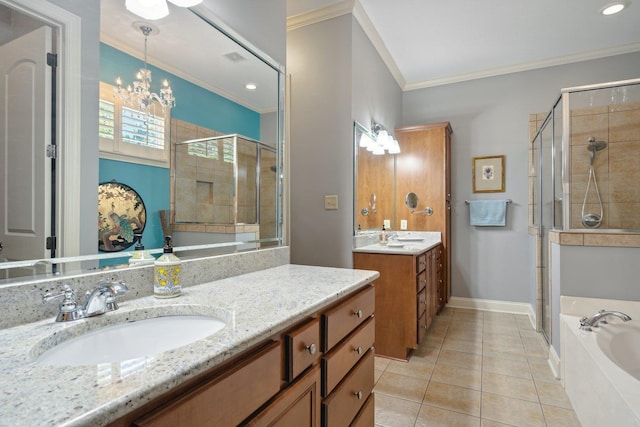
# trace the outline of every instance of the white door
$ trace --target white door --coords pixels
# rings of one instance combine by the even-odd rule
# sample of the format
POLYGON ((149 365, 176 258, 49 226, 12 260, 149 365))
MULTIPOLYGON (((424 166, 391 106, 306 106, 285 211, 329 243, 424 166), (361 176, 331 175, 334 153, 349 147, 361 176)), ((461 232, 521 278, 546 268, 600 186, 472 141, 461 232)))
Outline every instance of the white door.
POLYGON ((46 157, 46 146, 50 143, 51 127, 51 69, 47 64, 47 53, 51 53, 51 28, 42 27, 0 47, 0 241, 3 246, 2 257, 8 260, 20 260, 46 258, 49 252, 46 248, 46 238, 50 233, 51 195, 50 183, 51 177, 51 160, 46 157))

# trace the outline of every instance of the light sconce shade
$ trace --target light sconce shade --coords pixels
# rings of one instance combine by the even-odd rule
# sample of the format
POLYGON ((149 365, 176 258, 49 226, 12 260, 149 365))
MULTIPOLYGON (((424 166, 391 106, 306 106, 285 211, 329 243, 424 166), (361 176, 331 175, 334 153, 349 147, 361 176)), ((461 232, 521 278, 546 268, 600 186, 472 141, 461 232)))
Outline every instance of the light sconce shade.
POLYGON ((169 10, 165 0, 126 0, 125 5, 127 10, 147 20, 157 20, 165 17, 169 14, 169 10))
POLYGON ((375 143, 367 133, 363 132, 360 137, 359 142, 359 147, 367 148, 374 145, 375 143))
MULTIPOLYGON (((383 126, 372 120, 371 130, 376 139, 371 139, 373 147, 369 146, 367 148, 368 151, 372 151, 376 155, 384 155, 386 150, 390 154, 396 154, 400 153, 400 149, 398 141, 392 136, 388 132, 383 126)), ((359 143, 362 144, 362 137, 359 143)))
POLYGON ((394 138, 392 144, 388 150, 389 154, 399 154, 400 152, 400 147, 398 141, 395 139, 394 138))
POLYGON ((385 154, 385 150, 381 145, 377 144, 375 144, 372 153, 374 155, 383 155, 385 154))

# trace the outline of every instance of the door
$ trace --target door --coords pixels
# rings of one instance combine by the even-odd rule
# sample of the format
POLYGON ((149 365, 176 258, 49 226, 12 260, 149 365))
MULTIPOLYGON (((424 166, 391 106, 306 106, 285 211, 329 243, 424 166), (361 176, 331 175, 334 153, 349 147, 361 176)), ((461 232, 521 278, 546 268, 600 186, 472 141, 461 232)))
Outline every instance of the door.
POLYGON ((51 199, 51 162, 46 155, 46 148, 51 139, 51 70, 47 63, 47 53, 51 52, 52 29, 45 26, 0 46, 0 75, 2 80, 0 86, 0 238, 3 246, 2 256, 10 261, 17 260, 47 258, 46 241, 50 231, 51 199))

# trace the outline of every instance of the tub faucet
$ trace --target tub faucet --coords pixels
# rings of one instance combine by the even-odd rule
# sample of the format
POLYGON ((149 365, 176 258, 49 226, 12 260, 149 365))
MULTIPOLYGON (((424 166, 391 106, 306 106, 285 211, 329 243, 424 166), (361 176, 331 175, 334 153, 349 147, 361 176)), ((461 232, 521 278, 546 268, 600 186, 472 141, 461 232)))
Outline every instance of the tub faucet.
POLYGON ((590 317, 583 317, 580 321, 580 329, 586 331, 591 331, 593 327, 597 327, 601 323, 605 324, 607 323, 605 319, 610 316, 618 317, 620 319, 625 322, 632 320, 630 316, 618 311, 613 311, 601 310, 590 317))

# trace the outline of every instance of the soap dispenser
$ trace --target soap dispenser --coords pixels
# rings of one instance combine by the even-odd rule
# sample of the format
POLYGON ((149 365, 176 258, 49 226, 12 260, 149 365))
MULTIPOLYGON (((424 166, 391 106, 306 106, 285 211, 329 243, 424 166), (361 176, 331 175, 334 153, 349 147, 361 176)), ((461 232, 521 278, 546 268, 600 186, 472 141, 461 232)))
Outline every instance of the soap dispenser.
POLYGON ((388 241, 388 233, 385 228, 384 224, 383 224, 379 239, 380 239, 380 244, 383 245, 387 245, 388 241))
POLYGON ((154 263, 155 259, 144 247, 142 243, 142 233, 134 233, 134 241, 135 245, 133 253, 128 262, 130 266, 134 266, 152 264, 154 263))
POLYGON ((163 253, 154 263, 154 296, 158 298, 170 298, 179 296, 181 293, 181 285, 179 279, 179 275, 181 268, 181 261, 177 256, 173 254, 173 250, 171 236, 165 236, 165 244, 163 248, 163 253))

